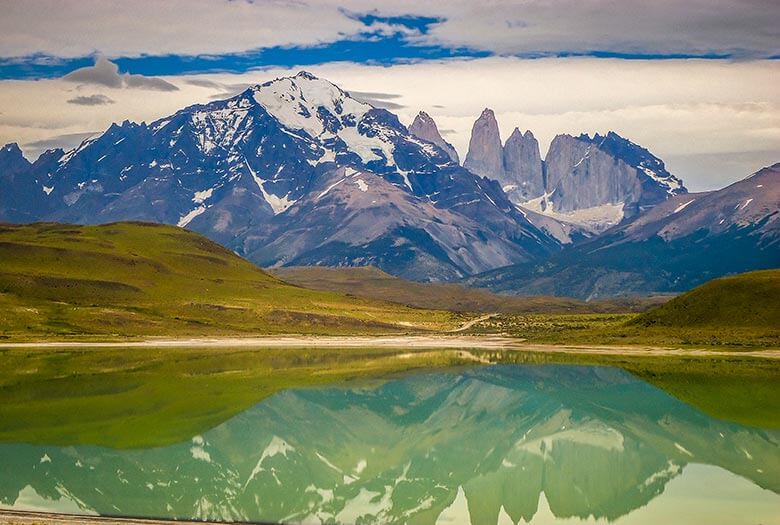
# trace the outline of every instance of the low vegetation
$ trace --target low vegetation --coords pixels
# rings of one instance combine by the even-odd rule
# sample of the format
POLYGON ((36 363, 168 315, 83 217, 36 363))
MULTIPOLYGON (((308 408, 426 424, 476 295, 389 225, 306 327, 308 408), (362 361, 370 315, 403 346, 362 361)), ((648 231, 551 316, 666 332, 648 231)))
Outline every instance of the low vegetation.
POLYGON ((201 235, 171 226, 142 223, 117 223, 98 226, 80 226, 41 223, 29 225, 0 225, 0 337, 7 339, 109 338, 114 337, 262 334, 286 333, 305 334, 393 333, 453 329, 461 322, 461 316, 444 312, 424 311, 382 301, 345 296, 341 294, 309 290, 283 282, 201 235))
POLYGON ((756 349, 780 346, 780 270, 767 270, 747 273, 711 281, 660 306, 642 314, 498 315, 472 326, 472 331, 478 333, 502 333, 537 343, 562 344, 715 347, 722 349, 756 349))
POLYGON ((484 289, 470 288, 457 284, 435 283, 419 283, 397 278, 373 267, 333 268, 311 266, 307 267, 285 267, 272 270, 275 275, 288 282, 312 289, 343 293, 374 300, 386 300, 418 308, 467 312, 515 314, 539 314, 610 313, 642 312, 668 301, 671 296, 635 297, 626 297, 603 300, 585 301, 564 297, 499 295, 484 289))
POLYGON ((749 327, 760 329, 765 327, 776 328, 780 327, 780 269, 744 273, 712 280, 636 318, 632 322, 635 326, 672 328, 689 327, 749 327))

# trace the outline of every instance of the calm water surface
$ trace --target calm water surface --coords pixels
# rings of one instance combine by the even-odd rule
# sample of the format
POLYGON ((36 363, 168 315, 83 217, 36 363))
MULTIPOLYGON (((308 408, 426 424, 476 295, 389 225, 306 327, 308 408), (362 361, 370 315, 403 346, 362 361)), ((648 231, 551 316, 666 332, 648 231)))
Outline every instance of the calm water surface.
POLYGON ((0 505, 21 509, 136 516, 303 523, 375 523, 507 525, 520 523, 779 524, 780 516, 780 432, 751 428, 716 420, 618 369, 584 366, 495 366, 464 371, 423 374, 377 384, 283 391, 213 429, 178 445, 138 450, 118 450, 89 446, 59 447, 18 444, 0 445, 0 505))

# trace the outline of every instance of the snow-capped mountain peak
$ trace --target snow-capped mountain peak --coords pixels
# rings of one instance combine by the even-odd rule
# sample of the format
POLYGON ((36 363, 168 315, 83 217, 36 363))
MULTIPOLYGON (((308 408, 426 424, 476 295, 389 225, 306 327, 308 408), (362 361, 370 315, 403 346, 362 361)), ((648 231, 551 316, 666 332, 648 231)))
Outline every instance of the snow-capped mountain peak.
POLYGON ((337 86, 326 80, 318 78, 308 72, 302 71, 295 76, 276 79, 251 88, 253 98, 285 127, 292 130, 304 130, 312 139, 324 135, 333 135, 345 127, 353 127, 373 107, 366 103, 358 101, 351 97, 337 86))

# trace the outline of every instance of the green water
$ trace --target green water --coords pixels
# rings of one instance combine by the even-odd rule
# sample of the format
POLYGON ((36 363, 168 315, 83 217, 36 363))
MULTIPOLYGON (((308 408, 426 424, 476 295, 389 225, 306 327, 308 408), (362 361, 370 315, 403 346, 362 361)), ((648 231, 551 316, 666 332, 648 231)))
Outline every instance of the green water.
POLYGON ((203 434, 177 445, 139 450, 119 450, 90 446, 61 447, 19 444, 0 445, 0 506, 23 509, 133 516, 300 523, 376 523, 506 525, 511 523, 780 524, 780 432, 753 428, 716 420, 621 370, 607 367, 503 365, 453 372, 428 373, 372 384, 283 391, 203 434))

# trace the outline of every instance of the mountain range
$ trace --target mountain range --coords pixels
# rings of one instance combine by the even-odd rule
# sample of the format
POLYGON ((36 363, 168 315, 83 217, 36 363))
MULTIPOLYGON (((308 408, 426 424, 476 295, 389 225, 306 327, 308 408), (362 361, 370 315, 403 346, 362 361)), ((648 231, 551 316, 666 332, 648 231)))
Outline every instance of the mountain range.
MULTIPOLYGON (((670 213, 688 193, 681 180, 668 172, 663 162, 644 148, 610 131, 605 135, 556 136, 543 161, 533 133, 516 129, 502 145, 494 113, 486 109, 475 123, 468 153, 461 167, 456 150, 441 135, 433 119, 422 111, 408 128, 392 113, 360 101, 330 82, 303 72, 252 87, 231 98, 188 107, 150 124, 123 121, 68 152, 50 149, 31 164, 14 143, 0 149, 0 222, 54 221, 90 224, 124 220, 139 220, 177 225, 200 232, 261 266, 375 266, 391 274, 419 281, 465 281, 514 293, 551 287, 530 283, 517 284, 525 269, 562 261, 579 247, 606 242, 625 231, 651 231, 648 221, 688 217, 689 208, 670 213)), ((760 236, 739 234, 745 258, 754 248, 761 251, 754 268, 777 266, 776 219, 766 219, 760 236)), ((615 285, 600 287, 603 294, 667 290, 669 280, 650 280, 635 290, 615 285)), ((561 282, 552 287, 555 293, 584 297, 594 292, 576 283, 561 282)), ((765 216, 752 218, 760 221, 777 212, 778 202, 755 196, 744 197, 764 204, 765 216)), ((777 189, 776 169, 764 181, 764 186, 777 189)), ((735 226, 729 214, 716 230, 735 226)), ((671 245, 677 237, 647 237, 671 245)))
POLYGON ((718 191, 677 195, 628 222, 611 229, 599 236, 568 247, 540 263, 520 264, 491 271, 468 279, 468 284, 514 294, 560 294, 586 299, 628 294, 647 294, 657 291, 682 292, 717 277, 757 269, 780 268, 780 162, 718 191))

